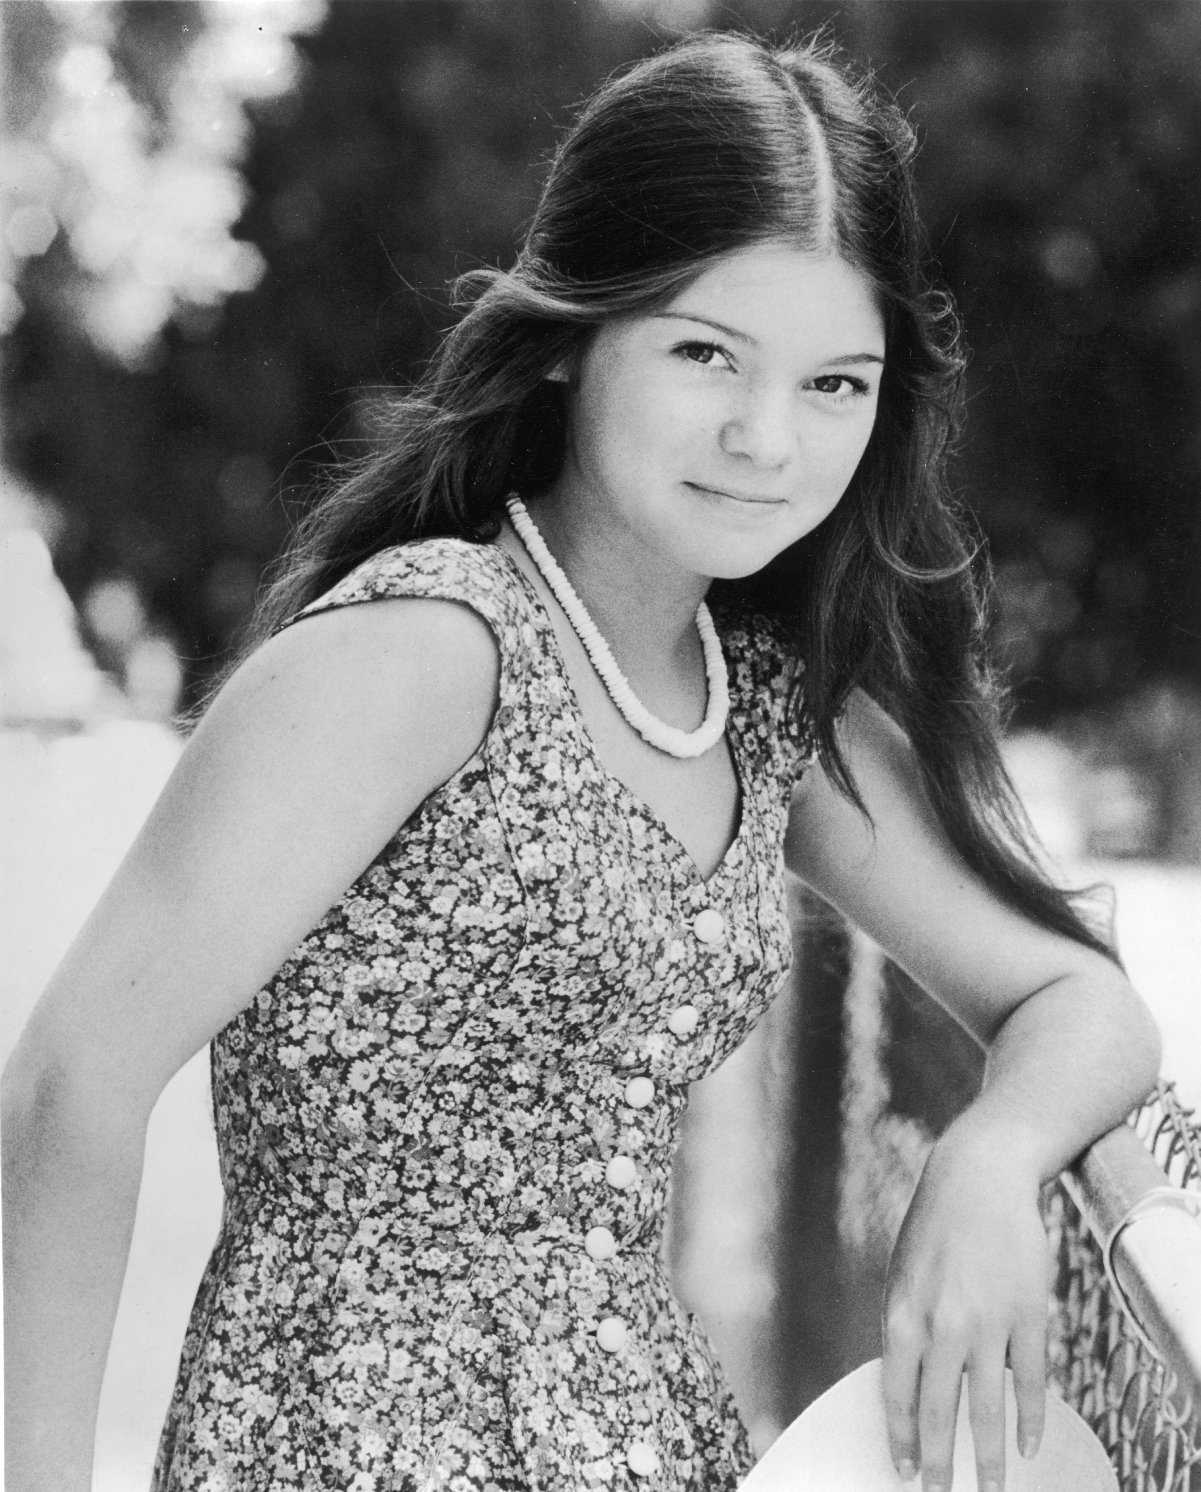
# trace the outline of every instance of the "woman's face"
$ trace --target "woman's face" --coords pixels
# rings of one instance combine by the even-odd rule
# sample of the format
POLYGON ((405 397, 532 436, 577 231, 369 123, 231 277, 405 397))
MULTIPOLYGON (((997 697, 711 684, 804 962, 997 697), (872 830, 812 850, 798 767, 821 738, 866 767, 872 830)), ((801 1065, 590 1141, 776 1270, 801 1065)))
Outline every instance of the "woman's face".
POLYGON ((821 522, 846 490, 872 431, 885 350, 883 320, 870 284, 839 257, 815 257, 786 244, 771 243, 739 251, 718 262, 660 310, 614 318, 600 327, 570 376, 567 455, 562 475, 549 494, 557 523, 629 543, 630 552, 707 578, 750 575, 821 522))

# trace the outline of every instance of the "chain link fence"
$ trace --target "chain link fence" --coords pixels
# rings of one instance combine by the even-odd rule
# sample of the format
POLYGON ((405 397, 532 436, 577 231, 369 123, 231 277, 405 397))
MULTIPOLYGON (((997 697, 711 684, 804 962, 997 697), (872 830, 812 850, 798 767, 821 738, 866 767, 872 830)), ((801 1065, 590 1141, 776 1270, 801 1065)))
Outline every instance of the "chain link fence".
MULTIPOLYGON (((1154 1341, 1129 1297, 1135 1293, 1121 1279, 1097 1233, 1106 1231, 1086 1178, 1073 1187, 1057 1186, 1048 1193, 1047 1216, 1057 1267, 1052 1309, 1050 1366, 1052 1387, 1086 1420, 1108 1450, 1123 1492, 1201 1492, 1201 1410, 1195 1385, 1201 1364, 1180 1359, 1184 1354, 1154 1341)), ((1182 1105, 1170 1085, 1165 1085, 1132 1119, 1131 1128, 1163 1173, 1158 1193, 1149 1194, 1158 1206, 1172 1208, 1176 1200, 1162 1188, 1168 1184, 1201 1203, 1201 1129, 1193 1112, 1182 1105)), ((1107 1230, 1110 1240, 1123 1228, 1120 1219, 1107 1230)), ((1190 1319, 1194 1335, 1201 1333, 1201 1321, 1190 1319)), ((1170 1290, 1170 1282, 1160 1281, 1157 1288, 1170 1290)), ((1154 1291, 1156 1280, 1142 1282, 1154 1291)))

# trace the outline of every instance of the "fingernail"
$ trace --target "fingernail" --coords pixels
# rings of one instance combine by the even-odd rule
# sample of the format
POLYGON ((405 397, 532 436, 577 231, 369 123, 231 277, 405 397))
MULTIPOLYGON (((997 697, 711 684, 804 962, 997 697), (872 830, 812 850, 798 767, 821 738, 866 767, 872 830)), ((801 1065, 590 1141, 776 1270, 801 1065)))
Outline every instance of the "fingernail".
POLYGON ((990 1478, 981 1483, 981 1492, 1003 1492, 1003 1483, 995 1478, 990 1478))
POLYGON ((1023 1458, 1031 1459, 1036 1456, 1039 1446, 1039 1440, 1037 1436, 1027 1433, 1019 1437, 1019 1451, 1023 1458))
POLYGON ((908 1458, 902 1458, 897 1465, 898 1473, 902 1481, 911 1481, 916 1477, 918 1469, 914 1461, 908 1458))

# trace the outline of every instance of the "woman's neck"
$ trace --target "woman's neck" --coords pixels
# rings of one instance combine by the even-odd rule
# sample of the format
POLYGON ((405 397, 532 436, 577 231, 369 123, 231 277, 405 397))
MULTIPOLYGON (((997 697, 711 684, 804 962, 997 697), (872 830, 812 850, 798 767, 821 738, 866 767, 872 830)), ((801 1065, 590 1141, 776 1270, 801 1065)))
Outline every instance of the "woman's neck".
MULTIPOLYGON (((666 568, 628 535, 587 524, 551 498, 531 504, 531 515, 548 549, 560 565, 597 629, 625 668, 639 672, 674 668, 695 659, 698 647, 695 617, 708 585, 705 578, 666 568)), ((527 570, 536 569, 520 539, 506 523, 503 535, 505 547, 523 561, 527 570)))

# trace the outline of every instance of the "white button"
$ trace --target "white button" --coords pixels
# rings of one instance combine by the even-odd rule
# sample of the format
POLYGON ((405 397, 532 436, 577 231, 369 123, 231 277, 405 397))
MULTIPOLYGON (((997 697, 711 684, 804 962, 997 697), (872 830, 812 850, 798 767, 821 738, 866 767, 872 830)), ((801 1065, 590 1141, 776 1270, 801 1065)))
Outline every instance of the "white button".
POLYGON ((637 1177, 637 1171, 635 1163, 628 1155, 616 1155, 609 1162, 606 1169, 606 1179, 609 1185, 622 1191, 633 1184, 637 1177))
POLYGON ((696 1030, 699 1020, 699 1014, 695 1006, 687 1003, 671 1011, 667 1019, 667 1024, 672 1033, 681 1037, 686 1037, 690 1035, 696 1030))
POLYGON ((700 941, 707 944, 717 944, 724 940, 726 926, 724 917, 715 909, 709 908, 698 913, 692 923, 693 932, 700 941))
POLYGON ((585 1251, 595 1260, 602 1261, 614 1257, 617 1252, 617 1246, 613 1234, 607 1227, 597 1226, 589 1230, 585 1237, 584 1243, 585 1251))
POLYGON ((655 1094, 655 1087, 651 1078, 644 1076, 639 1076, 630 1080, 625 1087, 624 1096, 626 1104, 632 1108, 639 1109, 647 1106, 653 1101, 655 1094))
POLYGON ((600 1322, 596 1331, 596 1339, 600 1347, 607 1353, 617 1353, 624 1347, 627 1339, 628 1329, 624 1319, 611 1315, 600 1322))
POLYGON ((626 1457, 627 1465, 636 1476, 651 1476, 658 1469, 658 1457, 653 1447, 643 1442, 635 1441, 627 1447, 626 1457))

